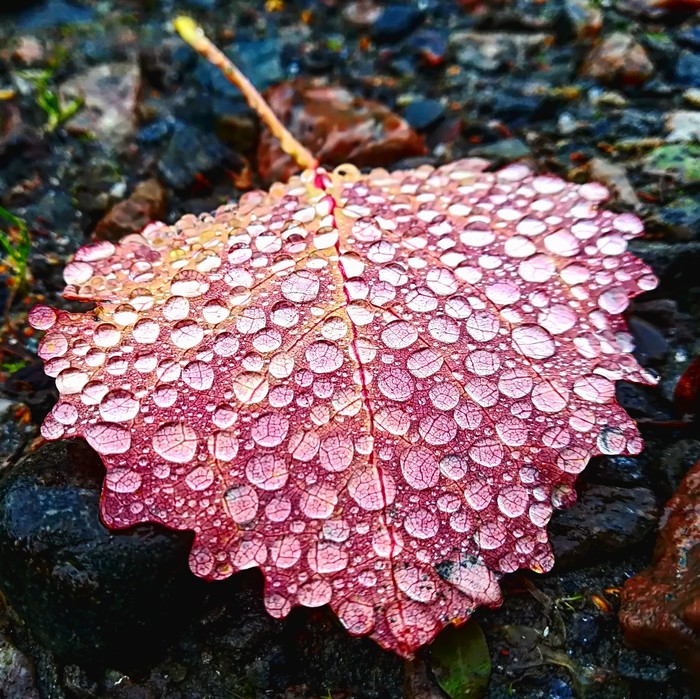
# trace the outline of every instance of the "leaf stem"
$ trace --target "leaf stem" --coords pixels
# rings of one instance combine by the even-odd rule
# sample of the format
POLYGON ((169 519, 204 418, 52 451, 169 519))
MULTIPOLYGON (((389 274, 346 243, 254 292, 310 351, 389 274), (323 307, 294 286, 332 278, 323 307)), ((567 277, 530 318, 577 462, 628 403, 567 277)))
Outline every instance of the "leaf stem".
POLYGON ((286 128, 277 117, 260 93, 238 68, 207 38, 202 29, 193 19, 185 16, 175 18, 174 25, 176 30, 185 41, 210 63, 222 71, 226 78, 239 89, 252 109, 254 109, 261 119, 280 142, 283 150, 295 160, 300 167, 314 169, 318 164, 314 157, 286 128))

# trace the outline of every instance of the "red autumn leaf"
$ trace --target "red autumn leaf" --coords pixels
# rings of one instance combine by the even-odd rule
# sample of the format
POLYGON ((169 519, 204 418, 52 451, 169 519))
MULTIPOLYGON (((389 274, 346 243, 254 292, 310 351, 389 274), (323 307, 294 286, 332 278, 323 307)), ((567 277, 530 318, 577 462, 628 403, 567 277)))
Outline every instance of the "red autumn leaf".
MULTIPOLYGON (((407 122, 380 103, 359 98, 343 87, 337 85, 327 86, 311 80, 298 79, 291 82, 282 83, 267 90, 265 96, 270 107, 282 120, 296 138, 314 154, 318 161, 330 166, 335 166, 350 162, 359 167, 371 167, 384 166, 405 158, 425 155, 427 151, 423 138, 412 129, 407 122)), ((285 181, 299 169, 293 158, 287 154, 277 138, 266 129, 261 135, 258 151, 258 166, 261 177, 268 182, 285 181)))
POLYGON ((284 617, 294 605, 331 605, 347 629, 408 657, 447 624, 463 622, 477 606, 500 604, 499 575, 524 567, 544 572, 553 562, 545 528, 554 508, 574 501, 574 480, 593 454, 637 454, 643 446, 635 425, 614 399, 615 380, 654 383, 631 356, 631 340, 621 315, 629 298, 657 284, 648 267, 626 251, 627 240, 643 231, 636 216, 597 209, 608 193, 600 184, 573 185, 551 176, 535 176, 522 164, 485 174, 485 161, 465 160, 442 167, 362 176, 350 165, 331 173, 311 169, 266 193, 254 192, 208 216, 186 216, 173 226, 155 224, 115 245, 105 242, 81 248, 66 269, 67 297, 99 302, 95 312, 75 314, 39 306, 30 313, 32 326, 48 331, 38 350, 62 395, 41 429, 45 438, 83 437, 101 454, 107 470, 101 510, 107 526, 118 528, 148 521, 196 533, 189 564, 198 576, 218 580, 244 568, 260 567, 265 575, 265 603, 272 616, 284 617))

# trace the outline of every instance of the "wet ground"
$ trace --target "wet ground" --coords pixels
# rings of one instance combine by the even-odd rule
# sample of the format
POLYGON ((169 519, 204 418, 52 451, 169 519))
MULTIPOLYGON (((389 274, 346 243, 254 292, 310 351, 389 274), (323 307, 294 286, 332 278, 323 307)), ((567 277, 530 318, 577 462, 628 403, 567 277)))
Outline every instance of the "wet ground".
MULTIPOLYGON (((501 164, 520 159, 575 182, 602 181, 616 193, 611 208, 639 213, 648 233, 631 246, 660 276, 660 288, 638 299, 628 313, 640 361, 661 375, 658 387, 619 387, 619 400, 639 423, 648 446, 640 458, 597 458, 580 479, 579 504, 556 515, 550 527, 557 564, 547 576, 516 574, 504 581, 504 607, 477 612, 493 664, 485 697, 678 697, 694 697, 691 679, 667 651, 648 656, 625 646, 617 617, 618 588, 650 563, 660 509, 700 454, 697 406, 673 401, 679 379, 700 349, 700 144, 700 26, 697 3, 654 0, 513 0, 498 2, 424 0, 387 7, 374 2, 228 2, 213 0, 90 2, 10 0, 0 13, 0 206, 19 221, 1 221, 0 229, 12 232, 12 250, 1 269, 0 306, 5 312, 0 351, 0 465, 6 474, 0 485, 0 575, 8 603, 0 623, 0 697, 104 697, 440 697, 429 648, 409 665, 368 641, 349 639, 327 610, 298 610, 281 623, 264 614, 256 572, 212 585, 193 580, 186 567, 187 538, 145 527, 129 537, 107 534, 97 518, 101 466, 91 449, 53 444, 29 454, 29 447, 56 396, 35 355, 39 338, 27 326, 26 313, 36 301, 77 309, 61 297, 63 266, 79 246, 89 240, 115 240, 156 218, 172 223, 184 213, 208 211, 283 171, 271 150, 259 149, 260 126, 237 92, 172 32, 170 19, 180 11, 195 15, 260 89, 303 77, 343 86, 357 98, 376 101, 400 115, 426 140, 427 153, 418 155, 410 134, 378 151, 388 167, 445 162, 473 154, 501 164)), ((373 112, 376 139, 389 141, 395 127, 373 112)), ((327 119, 322 113, 314 122, 322 149, 327 119)))

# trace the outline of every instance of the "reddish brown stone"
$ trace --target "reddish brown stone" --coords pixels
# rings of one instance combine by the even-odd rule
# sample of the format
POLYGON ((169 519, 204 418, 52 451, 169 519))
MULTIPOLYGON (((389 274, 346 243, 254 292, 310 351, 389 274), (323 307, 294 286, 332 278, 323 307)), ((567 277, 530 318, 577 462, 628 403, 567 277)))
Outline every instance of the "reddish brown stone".
POLYGON ((115 241, 128 234, 140 232, 149 222, 162 219, 166 212, 166 192, 163 186, 155 178, 139 183, 129 198, 115 205, 96 226, 95 237, 99 240, 115 241))
MULTIPOLYGON (((266 92, 266 99, 273 110, 297 139, 301 141, 324 165, 334 166, 349 162, 359 167, 370 166, 387 166, 402 158, 425 155, 426 148, 422 138, 400 117, 381 104, 356 97, 341 86, 326 86, 300 79, 275 86, 266 92)), ((299 168, 282 150, 276 138, 264 129, 258 151, 259 174, 267 181, 285 181, 299 168)))
POLYGON ((615 32, 598 43, 591 51, 585 61, 583 68, 584 75, 606 84, 638 85, 643 84, 653 75, 654 67, 642 45, 637 42, 632 36, 621 32, 615 32))
POLYGON ((698 462, 685 477, 678 490, 667 504, 656 546, 652 565, 626 582, 622 592, 622 604, 619 616, 627 643, 635 648, 652 651, 667 648, 700 680, 700 462, 698 462))

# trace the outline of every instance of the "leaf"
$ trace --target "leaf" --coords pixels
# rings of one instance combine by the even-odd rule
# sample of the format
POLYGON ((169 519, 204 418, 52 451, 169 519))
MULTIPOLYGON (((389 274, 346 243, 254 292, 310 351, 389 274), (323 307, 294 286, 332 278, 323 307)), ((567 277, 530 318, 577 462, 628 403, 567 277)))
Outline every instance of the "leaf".
MULTIPOLYGON (((406 121, 378 102, 361 99, 339 85, 325 85, 316 81, 299 78, 293 81, 279 84, 266 91, 266 97, 272 110, 283 119, 293 135, 315 155, 319 162, 334 166, 349 162, 357 166, 384 166, 405 158, 425 155, 427 151, 422 137, 413 130, 406 121)), ((262 131, 258 152, 258 166, 260 174, 265 181, 285 180, 298 169, 293 160, 269 131, 262 131)))
POLYGON ((476 606, 500 604, 499 576, 522 567, 548 571, 553 560, 545 528, 553 509, 575 499, 574 480, 593 454, 637 454, 643 446, 635 424, 615 400, 614 381, 655 382, 634 360, 622 313, 630 297, 657 284, 649 269, 626 250, 628 239, 642 233, 637 217, 597 209, 607 192, 599 185, 572 185, 551 176, 535 176, 522 164, 486 174, 484 160, 462 160, 440 168, 362 175, 350 164, 329 173, 319 168, 200 217, 188 215, 171 227, 158 222, 116 244, 103 242, 81 248, 65 271, 67 298, 97 301, 96 311, 84 314, 34 307, 30 324, 47 332, 38 351, 54 378, 61 397, 41 427, 45 439, 83 437, 102 455, 107 471, 101 506, 105 523, 115 529, 149 521, 196 533, 189 562, 195 575, 214 580, 257 565, 265 573, 265 606, 274 617, 285 617, 294 605, 331 605, 350 634, 371 636, 383 646, 409 658, 448 624, 464 622, 476 606))
POLYGON ((484 695, 491 675, 491 661, 488 647, 482 629, 474 620, 470 621, 458 627, 449 627, 442 631, 431 645, 431 666, 440 686, 451 699, 478 699, 484 695))

